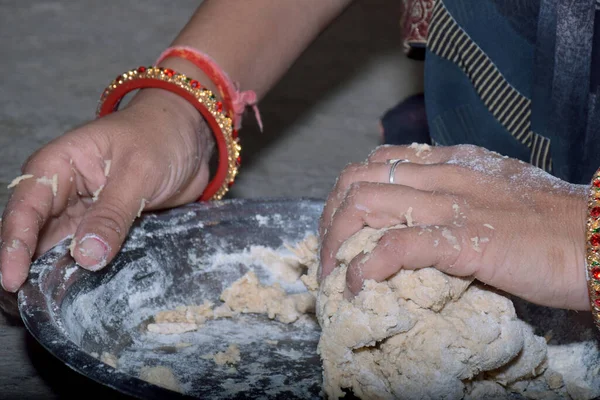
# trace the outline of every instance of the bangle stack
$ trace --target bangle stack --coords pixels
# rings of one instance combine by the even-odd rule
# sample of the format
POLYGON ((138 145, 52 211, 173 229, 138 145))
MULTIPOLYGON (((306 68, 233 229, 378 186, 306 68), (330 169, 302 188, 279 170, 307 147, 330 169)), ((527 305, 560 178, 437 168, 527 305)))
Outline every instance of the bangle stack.
POLYGON ((590 192, 588 206, 588 213, 586 239, 586 276, 588 283, 589 295, 591 303, 591 307, 594 323, 600 330, 600 169, 594 175, 590 188, 590 192))
POLYGON ((138 89, 151 88, 158 88, 170 91, 184 98, 198 110, 206 120, 216 139, 218 151, 219 163, 216 174, 203 193, 200 200, 219 200, 225 195, 234 181, 239 169, 241 147, 231 118, 227 116, 222 103, 218 101, 211 91, 203 87, 198 81, 191 79, 168 68, 146 67, 142 66, 117 76, 104 91, 99 102, 97 110, 97 117, 101 117, 116 111, 122 99, 130 92, 138 89))

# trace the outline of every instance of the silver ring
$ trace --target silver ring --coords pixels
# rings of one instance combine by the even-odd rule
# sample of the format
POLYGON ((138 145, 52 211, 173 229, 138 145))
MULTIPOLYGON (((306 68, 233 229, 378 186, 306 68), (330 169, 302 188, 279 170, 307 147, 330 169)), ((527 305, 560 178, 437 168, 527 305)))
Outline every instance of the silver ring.
POLYGON ((391 164, 389 175, 389 183, 394 185, 395 181, 394 177, 395 175, 395 171, 398 165, 403 163, 407 163, 411 161, 404 159, 390 159, 392 160, 387 160, 387 164, 391 164))

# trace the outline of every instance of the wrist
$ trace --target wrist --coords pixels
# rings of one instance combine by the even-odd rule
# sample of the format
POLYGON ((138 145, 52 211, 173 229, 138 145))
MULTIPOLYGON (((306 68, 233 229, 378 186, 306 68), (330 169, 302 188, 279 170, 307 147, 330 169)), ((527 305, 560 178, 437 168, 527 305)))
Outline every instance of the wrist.
POLYGON ((198 135, 199 145, 206 160, 210 159, 214 149, 215 140, 210 129, 201 114, 186 100, 178 95, 162 89, 149 88, 140 90, 130 102, 128 107, 149 109, 156 116, 159 112, 166 117, 168 125, 176 128, 180 132, 187 132, 193 135, 198 135))

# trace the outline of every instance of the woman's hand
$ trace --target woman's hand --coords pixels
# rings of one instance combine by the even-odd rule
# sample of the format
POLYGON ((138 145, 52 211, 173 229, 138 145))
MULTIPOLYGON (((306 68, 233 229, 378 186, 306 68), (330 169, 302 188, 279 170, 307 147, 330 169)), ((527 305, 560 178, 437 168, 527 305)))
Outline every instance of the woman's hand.
POLYGON ((198 198, 209 181, 208 161, 213 146, 211 133, 195 108, 176 95, 157 89, 146 89, 138 94, 127 108, 78 128, 54 140, 31 156, 22 169, 23 174, 30 177, 18 183, 4 211, 1 235, 0 266, 3 288, 14 293, 26 280, 32 259, 69 235, 74 235, 72 254, 79 265, 90 270, 100 270, 116 255, 136 217, 142 210, 155 209, 180 205, 198 198))
POLYGON ((458 276, 472 276, 478 280, 537 304, 570 309, 590 310, 585 273, 585 227, 587 204, 587 187, 564 182, 528 164, 473 146, 439 147, 398 146, 378 148, 364 164, 351 165, 344 170, 330 195, 324 210, 320 227, 322 276, 328 275, 335 266, 335 256, 342 243, 363 227, 384 228, 403 223, 413 226, 387 231, 371 254, 361 254, 352 261, 347 272, 348 289, 355 294, 360 290, 365 279, 384 280, 402 269, 414 269, 432 266, 446 273, 458 276), (390 159, 405 159, 410 162, 398 164, 394 175, 394 184, 389 183, 390 159))

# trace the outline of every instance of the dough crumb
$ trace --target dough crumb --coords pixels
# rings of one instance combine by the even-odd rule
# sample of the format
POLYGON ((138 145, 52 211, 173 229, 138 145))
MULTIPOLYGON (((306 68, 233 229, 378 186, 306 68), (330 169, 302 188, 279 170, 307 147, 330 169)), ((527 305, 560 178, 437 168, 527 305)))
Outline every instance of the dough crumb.
POLYGON ((118 365, 118 359, 114 354, 107 352, 103 352, 100 357, 100 361, 116 369, 118 365))
POLYGON ((429 156, 431 151, 431 147, 427 144, 421 144, 414 142, 408 147, 415 150, 415 154, 416 156, 421 158, 425 158, 429 156), (421 157, 422 152, 423 153, 427 153, 425 156, 421 157))
POLYGON ((147 200, 142 198, 140 206, 138 211, 136 215, 136 219, 137 218, 141 217, 141 215, 147 203, 148 203, 147 200))
POLYGON ((109 176, 111 167, 112 160, 105 160, 104 176, 107 177, 109 176))
POLYGON ((92 202, 96 202, 97 201, 100 194, 104 188, 104 185, 101 185, 93 194, 92 198, 92 202))
POLYGON ((140 371, 139 378, 147 382, 176 392, 183 393, 181 385, 175 376, 170 368, 162 366, 155 366, 153 367, 143 367, 140 371))
POLYGON ((72 237, 69 247, 68 246, 70 256, 73 258, 74 258, 74 254, 76 245, 76 241, 74 237, 72 237))
POLYGON ((491 225, 489 224, 484 224, 483 226, 489 229, 494 230, 496 229, 491 225))
POLYGON ((213 311, 213 318, 217 319, 222 318, 228 318, 233 317, 234 313, 227 304, 222 304, 222 305, 215 307, 213 311))
POLYGON ((51 186, 54 198, 57 194, 58 190, 58 174, 54 174, 51 179, 45 176, 40 178, 37 178, 36 182, 39 183, 46 185, 51 186))
POLYGON ((272 340, 266 339, 265 342, 266 344, 273 345, 278 345, 279 343, 280 342, 276 340, 272 340))
POLYGON ((12 180, 10 184, 7 187, 7 189, 11 189, 15 187, 21 182, 24 180, 29 179, 34 177, 34 175, 29 174, 26 174, 19 176, 12 180))
MULTIPOLYGON (((154 324, 150 324, 148 327, 149 331, 151 325, 176 324, 183 324, 178 328, 172 325, 172 329, 188 329, 187 331, 196 329, 210 319, 214 317, 212 308, 214 304, 209 301, 205 301, 202 305, 194 306, 181 306, 177 307, 173 310, 159 311, 154 317, 154 324), (192 329, 192 325, 196 325, 195 329, 192 329)), ((158 334, 160 329, 155 326, 153 328, 158 334)), ((167 330, 171 328, 165 325, 163 329, 167 330)))
POLYGON ((479 237, 474 237, 470 239, 472 243, 472 248, 477 252, 481 253, 482 251, 480 247, 480 244, 481 242, 479 237))
POLYGON ((16 239, 13 239, 8 247, 6 248, 8 253, 11 253, 18 249, 22 247, 22 245, 20 241, 16 239))
POLYGON ((212 359, 216 364, 221 366, 226 365, 237 365, 241 360, 239 348, 237 344, 230 344, 226 351, 222 352, 218 352, 214 355, 208 354, 202 357, 205 359, 212 359))
POLYGON ((254 272, 250 271, 236 281, 229 287, 224 290, 221 295, 221 300, 227 304, 232 311, 240 313, 250 313, 265 314, 271 319, 276 319, 281 322, 286 323, 291 323, 297 320, 301 314, 314 310, 315 298, 309 293, 300 293, 287 295, 278 283, 268 286, 262 285, 254 272))
POLYGON ((449 229, 445 228, 442 231, 442 236, 451 244, 454 249, 460 251, 461 247, 458 242, 457 238, 453 235, 449 229))
POLYGON ((409 207, 407 211, 406 211, 404 215, 406 220, 406 224, 408 227, 412 227, 413 225, 413 219, 412 215, 413 209, 412 207, 409 207))

